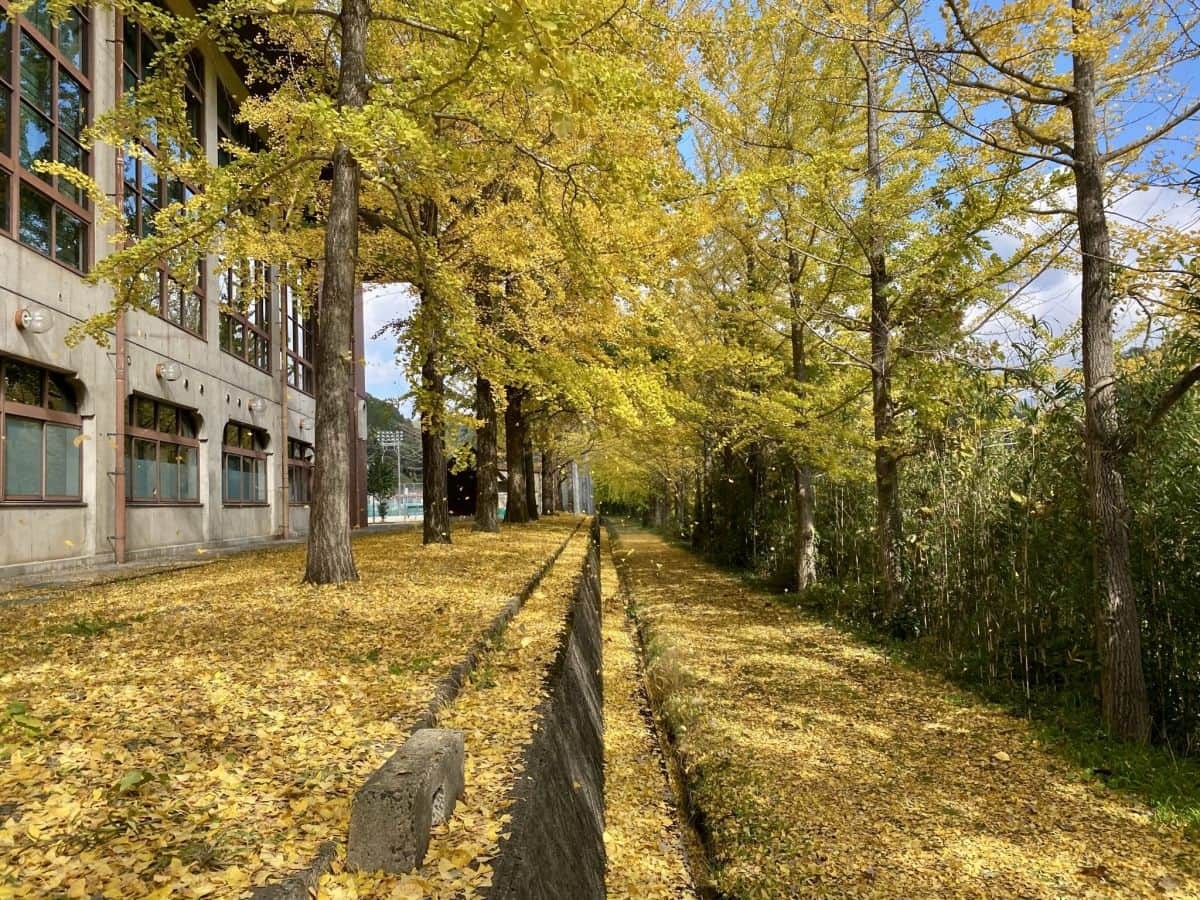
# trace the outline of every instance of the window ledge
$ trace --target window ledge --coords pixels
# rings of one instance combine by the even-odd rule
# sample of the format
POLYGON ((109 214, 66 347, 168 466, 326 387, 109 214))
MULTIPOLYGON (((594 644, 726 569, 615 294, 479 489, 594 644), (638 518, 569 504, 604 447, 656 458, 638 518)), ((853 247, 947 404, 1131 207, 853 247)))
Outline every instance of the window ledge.
POLYGON ((44 501, 32 500, 6 500, 0 502, 0 509, 7 508, 27 508, 34 509, 57 508, 66 508, 73 509, 86 508, 88 504, 82 501, 76 501, 48 500, 44 501))
POLYGON ((168 507, 200 508, 204 505, 199 501, 156 501, 138 500, 126 499, 126 505, 130 508, 159 508, 168 507))
POLYGON ((268 508, 270 504, 266 502, 242 502, 224 501, 223 505, 228 508, 239 509, 245 509, 268 508))

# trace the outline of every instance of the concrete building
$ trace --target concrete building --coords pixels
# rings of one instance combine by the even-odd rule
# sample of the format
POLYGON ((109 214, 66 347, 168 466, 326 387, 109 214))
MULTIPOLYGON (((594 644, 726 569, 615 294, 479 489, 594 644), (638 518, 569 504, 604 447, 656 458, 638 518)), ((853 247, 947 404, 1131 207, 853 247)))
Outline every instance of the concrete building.
MULTIPOLYGON (((123 208, 131 228, 143 228, 150 215, 175 195, 144 160, 123 159, 109 145, 83 149, 77 138, 96 113, 119 102, 123 86, 139 80, 155 49, 151 37, 107 8, 80 8, 54 26, 42 0, 14 22, 0 21, 0 576, 192 553, 198 548, 233 545, 306 532, 312 467, 320 464, 320 448, 313 448, 314 328, 268 270, 248 262, 249 275, 270 280, 269 291, 242 314, 221 307, 238 302, 239 276, 209 258, 196 290, 182 290, 162 272, 157 310, 126 312, 103 348, 88 340, 72 348, 64 340, 71 326, 111 307, 110 290, 86 283, 83 275, 112 245, 113 229, 69 183, 33 171, 38 158, 80 164, 123 208)), ((220 139, 245 139, 231 113, 244 89, 233 67, 219 56, 192 54, 188 82, 189 118, 212 163, 221 161, 220 139)), ((350 504, 355 525, 366 524, 364 372, 359 366, 352 403, 355 448, 350 504)), ((361 292, 357 301, 354 359, 363 358, 361 292)))

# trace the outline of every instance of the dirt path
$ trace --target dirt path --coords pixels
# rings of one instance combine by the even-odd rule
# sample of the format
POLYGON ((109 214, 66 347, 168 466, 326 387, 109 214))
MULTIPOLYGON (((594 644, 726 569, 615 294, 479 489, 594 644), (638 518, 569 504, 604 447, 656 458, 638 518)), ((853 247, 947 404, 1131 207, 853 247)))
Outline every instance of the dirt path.
POLYGON ((1152 822, 1149 811, 1130 800, 1087 784, 1060 758, 1042 749, 1028 725, 957 691, 941 680, 900 665, 840 632, 806 618, 647 531, 622 527, 616 554, 651 642, 649 675, 677 732, 694 802, 706 818, 716 865, 716 888, 732 896, 1019 897, 1200 896, 1200 847, 1152 822))

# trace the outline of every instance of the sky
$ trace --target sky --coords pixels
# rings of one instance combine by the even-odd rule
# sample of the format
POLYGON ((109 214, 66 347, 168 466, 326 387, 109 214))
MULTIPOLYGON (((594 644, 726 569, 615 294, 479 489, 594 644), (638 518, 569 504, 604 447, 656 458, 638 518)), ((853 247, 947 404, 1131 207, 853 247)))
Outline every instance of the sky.
MULTIPOLYGON (((405 397, 409 390, 403 360, 398 359, 396 352, 396 338, 391 332, 375 338, 376 332, 386 324, 411 313, 414 305, 415 295, 409 284, 366 284, 364 291, 364 304, 366 387, 370 394, 381 399, 396 400, 405 397)), ((404 399, 400 406, 402 412, 410 417, 414 414, 411 400, 404 399)))

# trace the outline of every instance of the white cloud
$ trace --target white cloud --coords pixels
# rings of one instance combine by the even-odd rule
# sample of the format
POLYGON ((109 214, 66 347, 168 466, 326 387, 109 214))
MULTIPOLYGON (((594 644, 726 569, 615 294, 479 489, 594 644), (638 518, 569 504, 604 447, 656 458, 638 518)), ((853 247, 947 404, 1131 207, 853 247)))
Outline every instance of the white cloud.
MULTIPOLYGON (((379 330, 389 324, 411 314, 416 303, 416 292, 409 283, 394 284, 368 284, 364 286, 364 320, 366 371, 366 385, 368 392, 375 396, 389 400, 403 398, 410 389, 404 370, 405 360, 398 358, 396 336, 390 332, 374 337, 379 330)), ((411 401, 404 401, 402 411, 411 416, 413 412, 411 401)))

